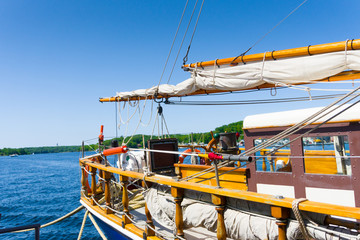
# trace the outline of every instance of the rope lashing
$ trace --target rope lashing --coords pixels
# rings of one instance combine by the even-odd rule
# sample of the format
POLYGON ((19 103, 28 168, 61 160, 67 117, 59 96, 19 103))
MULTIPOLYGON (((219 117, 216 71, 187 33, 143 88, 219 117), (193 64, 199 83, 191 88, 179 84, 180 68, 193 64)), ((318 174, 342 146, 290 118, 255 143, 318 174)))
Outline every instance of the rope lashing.
POLYGON ((104 234, 101 230, 100 228, 91 214, 90 212, 88 215, 93 224, 103 240, 107 240, 106 236, 104 234))
MULTIPOLYGON (((40 228, 44 228, 59 222, 77 213, 85 207, 81 205, 82 206, 80 206, 74 210, 59 218, 55 220, 45 224, 41 225, 40 228)), ((34 229, 24 229, 26 230, 15 231, 18 232, 24 232, 31 231, 34 229)))
POLYGON ((249 47, 246 51, 234 58, 230 64, 231 65, 238 65, 234 62, 241 56, 243 56, 259 43, 261 41, 275 29, 283 22, 295 12, 304 4, 309 0, 305 0, 300 4, 293 10, 284 18, 279 22, 271 29, 254 43, 251 47, 249 47))
POLYGON ((344 53, 345 57, 344 55, 345 60, 344 58, 345 64, 345 70, 349 69, 348 68, 347 57, 347 52, 348 48, 347 47, 349 39, 347 39, 345 43, 345 49, 344 53))
POLYGON ((77 240, 80 240, 82 236, 83 231, 86 221, 87 217, 89 213, 89 211, 87 210, 84 215, 82 223, 79 234, 77 240))
POLYGON ((292 209, 294 213, 295 217, 299 223, 300 229, 305 240, 311 240, 311 239, 307 230, 304 222, 300 212, 299 209, 299 205, 301 202, 308 201, 306 198, 301 198, 299 199, 294 199, 292 203, 292 209))

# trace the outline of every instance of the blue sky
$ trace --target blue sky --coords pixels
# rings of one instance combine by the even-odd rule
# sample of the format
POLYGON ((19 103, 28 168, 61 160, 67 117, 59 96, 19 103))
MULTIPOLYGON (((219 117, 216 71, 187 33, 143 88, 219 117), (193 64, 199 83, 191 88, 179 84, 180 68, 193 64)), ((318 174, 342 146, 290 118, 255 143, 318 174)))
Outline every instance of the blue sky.
MULTIPOLYGON (((103 1, 83 0, 73 1, 35 0, 31 1, 5 0, 0 2, 0 107, 1 111, 0 126, 1 135, 0 148, 9 147, 68 145, 78 145, 84 140, 97 137, 101 123, 105 125, 105 137, 115 136, 115 108, 113 103, 98 103, 99 97, 113 96, 116 92, 152 87, 158 83, 168 53, 186 0, 162 1, 103 1)), ((189 56, 189 62, 195 62, 235 56, 243 52, 304 0, 252 1, 224 1, 206 0, 189 56)), ((256 46, 250 53, 255 53, 360 38, 360 25, 357 17, 360 10, 360 2, 356 0, 310 0, 256 46)), ((184 133, 209 131, 220 125, 240 120, 249 114, 290 109, 295 106, 289 103, 282 106, 274 105, 245 107, 243 106, 203 107, 164 106, 164 115, 171 133, 184 133)), ((182 59, 189 41, 187 37, 170 83, 175 84, 184 80, 189 76, 180 69, 182 59)), ((195 1, 189 1, 189 8, 175 46, 176 53, 192 8, 195 1)), ((271 98, 268 92, 261 95, 234 95, 236 99, 271 98)), ((326 105, 327 101, 296 104, 296 108, 326 105)), ((148 128, 140 127, 138 133, 152 133, 152 123, 148 128)), ((138 119, 134 119, 135 124, 129 124, 128 134, 133 132, 138 119)), ((283 96, 305 94, 290 91, 283 96)), ((122 125, 118 134, 124 134, 126 128, 122 125)), ((169 74, 168 68, 162 83, 167 81, 169 74)), ((170 58, 170 68, 174 61, 175 53, 170 58)), ((222 99, 227 99, 234 96, 226 96, 222 99)), ((196 100, 207 100, 202 97, 196 100)))

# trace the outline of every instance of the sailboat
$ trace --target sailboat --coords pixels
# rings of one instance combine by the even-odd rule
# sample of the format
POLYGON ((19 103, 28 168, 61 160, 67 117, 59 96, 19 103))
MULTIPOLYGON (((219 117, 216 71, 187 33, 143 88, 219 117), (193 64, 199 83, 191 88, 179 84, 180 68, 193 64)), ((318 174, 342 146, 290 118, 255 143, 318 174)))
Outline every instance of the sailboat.
MULTIPOLYGON (((81 203, 95 219, 102 234, 110 239, 327 239, 359 239, 360 201, 360 186, 357 182, 360 178, 360 122, 359 88, 354 88, 351 92, 335 98, 329 106, 253 115, 245 117, 243 127, 245 148, 237 146, 239 140, 235 133, 222 133, 215 137, 200 151, 179 151, 178 140, 164 136, 149 140, 141 150, 115 144, 111 147, 105 147, 102 128, 98 141, 98 153, 80 158, 82 173, 81 203), (203 159, 197 164, 186 164, 178 159, 189 155, 203 159), (109 161, 110 156, 116 156, 117 164, 112 166, 109 161)), ((190 73, 190 77, 176 85, 165 84, 129 92, 119 92, 113 97, 101 98, 99 102, 122 102, 154 100, 158 103, 168 103, 179 97, 259 89, 300 88, 305 84, 324 83, 360 79, 360 39, 344 41, 242 56, 184 65, 183 69, 190 73)), ((156 114, 161 118, 161 107, 156 114)))
MULTIPOLYGON (((360 87, 354 87, 344 94, 314 95, 311 86, 318 83, 329 85, 336 82, 351 82, 360 78, 360 38, 343 41, 254 54, 243 54, 233 57, 186 64, 185 59, 181 68, 189 74, 188 78, 175 85, 159 84, 150 88, 117 92, 115 96, 100 98, 100 103, 115 102, 121 111, 120 103, 134 110, 127 120, 119 119, 124 123, 134 120, 133 116, 138 113, 140 118, 134 133, 142 122, 142 118, 147 102, 158 105, 155 111, 154 129, 158 127, 158 134, 138 143, 135 148, 129 145, 132 135, 120 144, 117 138, 106 144, 102 125, 97 140, 96 154, 86 155, 84 142, 79 162, 81 169, 81 203, 86 209, 84 220, 89 216, 103 239, 280 239, 360 239, 360 186, 358 182, 360 178, 360 87), (243 120, 243 136, 235 132, 211 133, 211 140, 205 145, 188 144, 186 148, 174 137, 170 136, 163 112, 162 105, 218 105, 259 104, 308 101, 332 99, 330 104, 322 107, 308 108, 252 114, 243 120), (253 100, 221 100, 214 102, 184 101, 187 96, 202 96, 231 93, 251 93, 269 90, 274 97, 278 89, 296 89, 307 93, 307 97, 294 97, 253 100)), ((192 119, 184 118, 183 123, 192 119)))

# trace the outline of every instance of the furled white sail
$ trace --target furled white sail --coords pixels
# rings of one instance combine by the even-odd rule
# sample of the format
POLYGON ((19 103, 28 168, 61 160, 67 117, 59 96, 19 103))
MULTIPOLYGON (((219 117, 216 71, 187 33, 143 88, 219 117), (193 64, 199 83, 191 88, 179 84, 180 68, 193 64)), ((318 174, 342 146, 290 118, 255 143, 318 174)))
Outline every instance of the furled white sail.
POLYGON ((275 84, 279 86, 303 83, 319 80, 330 77, 347 70, 351 70, 360 71, 360 50, 350 50, 346 51, 335 52, 310 56, 305 56, 283 59, 252 62, 235 66, 223 65, 219 68, 217 66, 211 67, 190 69, 192 77, 176 85, 164 84, 147 89, 143 89, 127 92, 118 92, 117 97, 125 98, 154 96, 156 94, 163 96, 182 96, 187 95, 199 90, 211 91, 211 90, 234 91, 243 90, 256 87, 266 83, 275 84))

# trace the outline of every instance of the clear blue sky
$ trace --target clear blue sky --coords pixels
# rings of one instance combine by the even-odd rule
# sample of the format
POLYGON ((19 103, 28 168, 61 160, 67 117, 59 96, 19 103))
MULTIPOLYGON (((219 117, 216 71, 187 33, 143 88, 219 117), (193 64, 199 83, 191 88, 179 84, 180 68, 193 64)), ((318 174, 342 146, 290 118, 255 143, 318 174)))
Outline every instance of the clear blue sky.
MULTIPOLYGON (((0 148, 9 147, 68 145, 80 145, 82 140, 97 137, 101 123, 105 125, 105 136, 115 136, 115 114, 113 103, 99 103, 97 98, 115 95, 116 91, 125 91, 151 87, 158 82, 186 0, 162 1, 104 1, 82 0, 75 1, 35 0, 31 1, 5 0, 0 2, 0 112, 0 129, 1 133, 0 148)), ((189 56, 189 62, 195 62, 235 56, 244 51, 304 0, 259 0, 249 1, 242 0, 224 1, 206 0, 189 56)), ((256 46, 252 53, 276 50, 360 38, 360 26, 358 18, 360 10, 360 2, 356 0, 310 0, 256 46)), ((164 106, 164 112, 170 132, 175 133, 183 133, 209 131, 220 125, 241 120, 248 114, 259 113, 264 110, 260 106, 200 107, 164 106)), ((170 83, 177 84, 189 76, 180 69, 181 61, 184 55, 184 47, 170 83)), ((288 109, 293 106, 266 105, 266 111, 288 109)), ((297 104, 295 108, 323 105, 327 102, 297 104)), ((140 127, 137 133, 151 133, 152 123, 148 128, 140 127)), ((129 134, 133 131, 136 124, 129 125, 129 134)), ((240 96, 236 99, 253 98, 249 95, 240 96)), ((169 75, 167 70, 163 82, 166 82, 169 75)), ((125 130, 123 126, 118 133, 123 134, 125 130)), ((266 93, 263 97, 270 98, 270 94, 266 93)), ((191 11, 187 11, 186 22, 191 11)), ((194 0, 188 4, 192 8, 194 0)), ((175 58, 172 54, 171 65, 175 58)), ((185 26, 182 26, 181 38, 185 26)), ((188 37, 185 46, 189 43, 188 37)))

